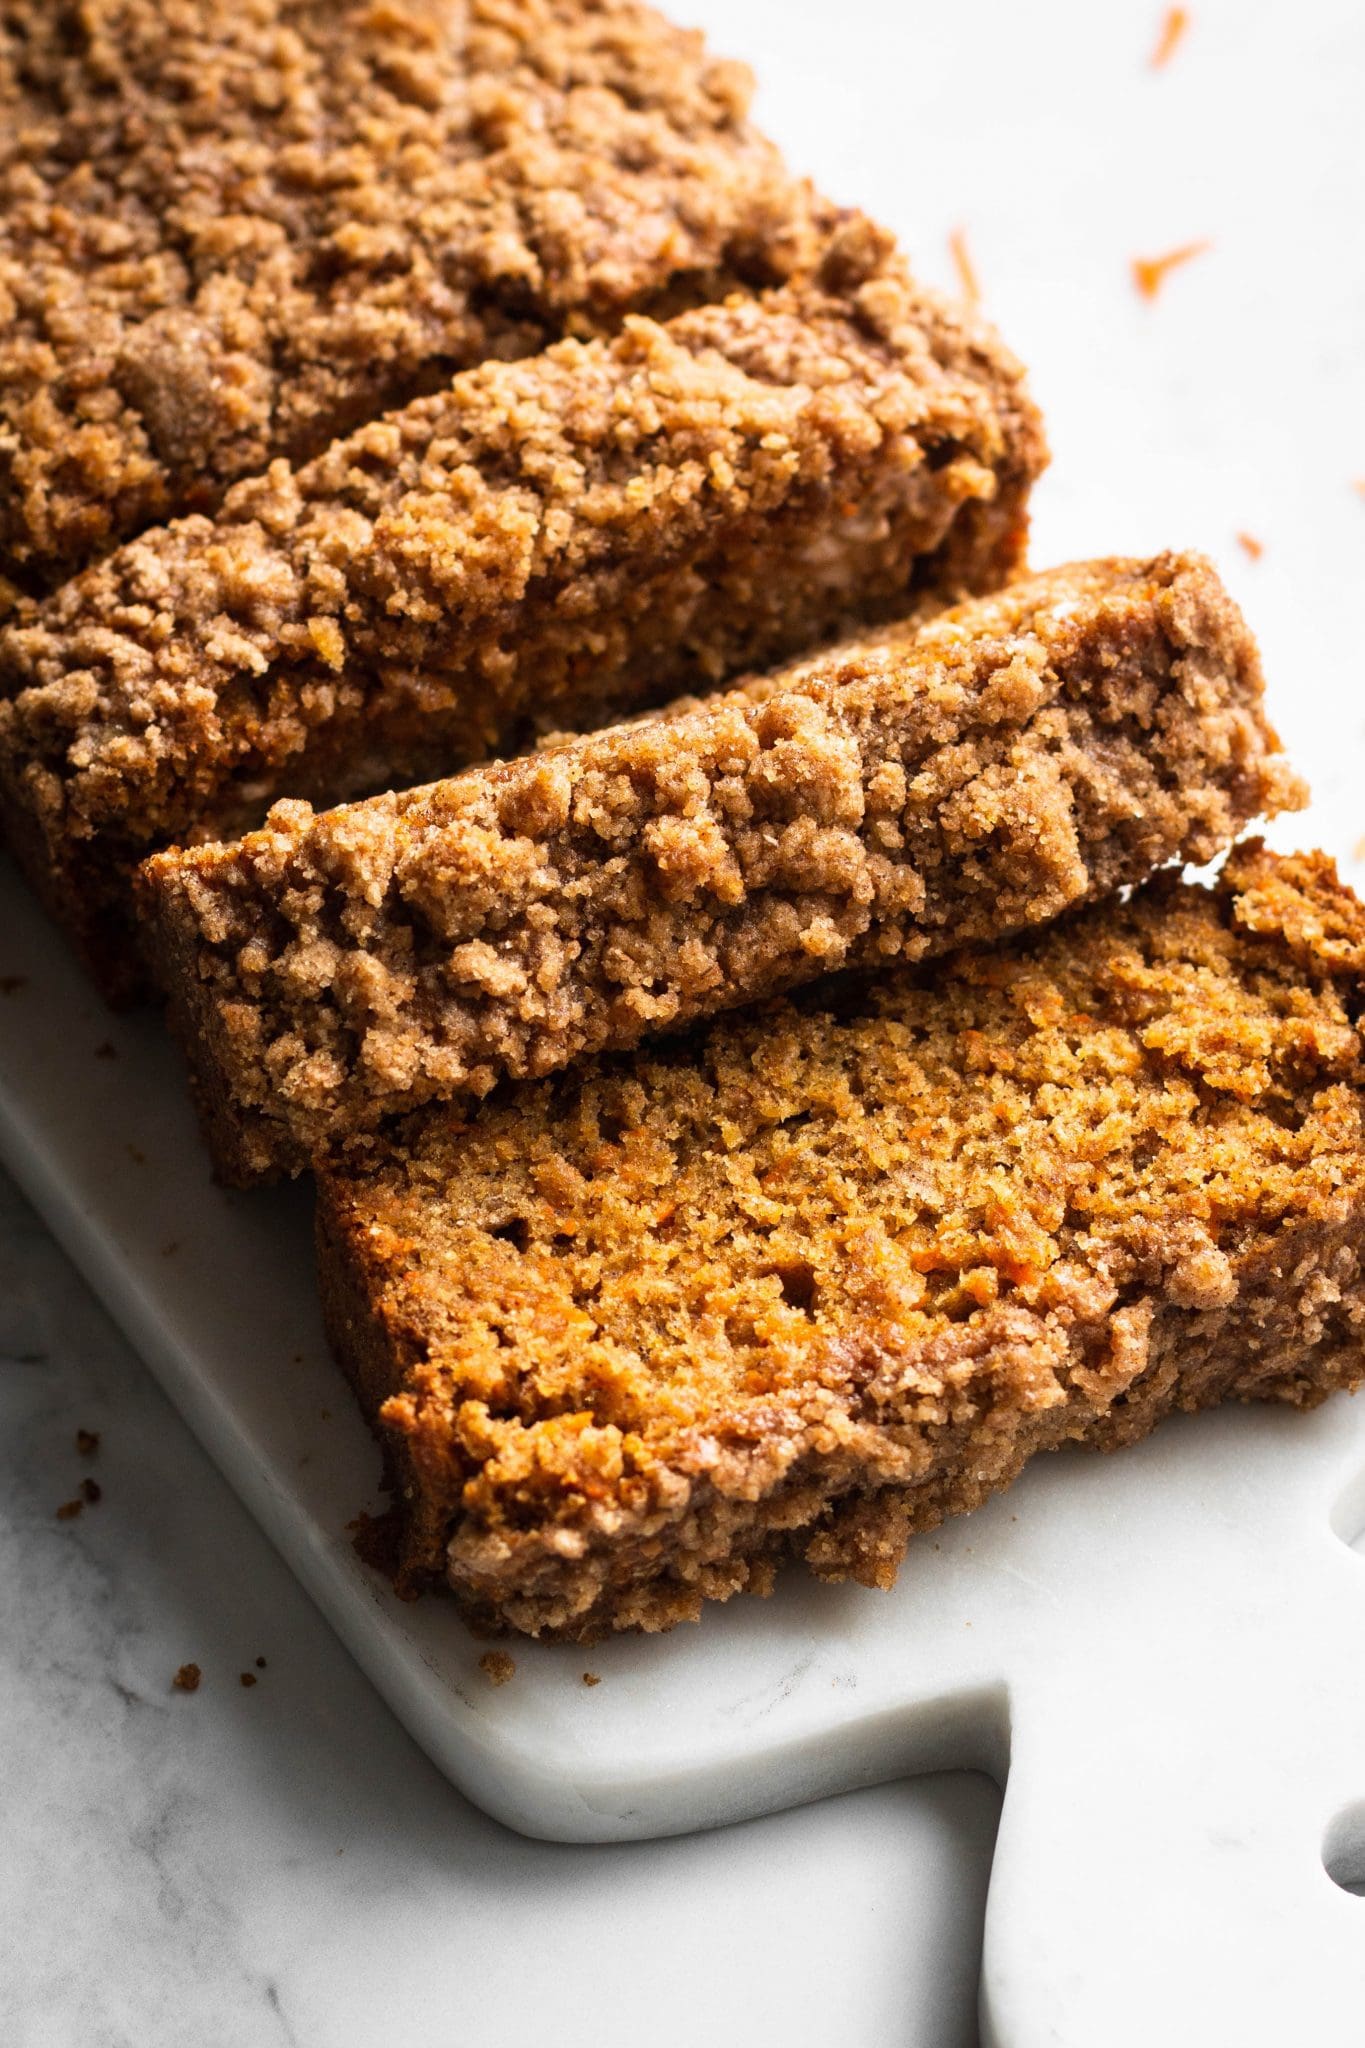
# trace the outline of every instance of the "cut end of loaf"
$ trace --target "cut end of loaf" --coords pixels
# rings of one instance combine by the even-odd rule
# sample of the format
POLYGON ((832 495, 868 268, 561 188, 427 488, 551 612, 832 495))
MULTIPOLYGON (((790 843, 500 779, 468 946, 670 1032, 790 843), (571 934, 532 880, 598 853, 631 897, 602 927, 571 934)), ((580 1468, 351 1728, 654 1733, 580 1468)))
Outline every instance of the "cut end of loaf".
POLYGON ((319 1236, 329 1329, 394 1462, 409 1580, 445 1580, 479 1622, 556 1635, 668 1625, 708 1599, 765 1583, 775 1559, 797 1554, 823 1575, 887 1584, 908 1534, 980 1502, 1037 1451, 1064 1441, 1127 1442, 1172 1409, 1243 1397, 1312 1403, 1365 1369, 1365 1075, 1360 1036, 1365 913, 1321 855, 1279 859, 1252 841, 1231 856, 1215 890, 1165 880, 1011 946, 959 955, 927 979, 903 972, 723 1022, 677 1048, 606 1063, 492 1100, 474 1120, 428 1111, 370 1170, 331 1168, 320 1179, 319 1236))

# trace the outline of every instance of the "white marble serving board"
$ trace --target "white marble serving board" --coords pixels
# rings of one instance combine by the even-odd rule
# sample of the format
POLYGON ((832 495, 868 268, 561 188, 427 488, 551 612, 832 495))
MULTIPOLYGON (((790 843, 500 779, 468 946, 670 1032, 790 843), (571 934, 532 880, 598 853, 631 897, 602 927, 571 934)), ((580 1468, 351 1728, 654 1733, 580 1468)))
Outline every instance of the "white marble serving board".
POLYGON ((1326 2037, 1289 2031, 1365 1995, 1365 1908, 1327 1875, 1365 1880, 1365 1564, 1347 1546, 1365 1520, 1365 1404, 1341 1400, 1308 1418, 1276 1410, 1235 1411, 1170 1424, 1148 1445, 1111 1459, 1071 1452, 1045 1459, 1006 1497, 916 1546, 892 1595, 819 1586, 792 1572, 771 1602, 740 1601, 665 1639, 625 1639, 587 1650, 514 1644, 516 1677, 496 1688, 478 1667, 483 1648, 439 1599, 406 1606, 356 1560, 345 1525, 374 1495, 378 1456, 325 1350, 313 1295, 306 1191, 235 1195, 210 1186, 174 1058, 153 1017, 112 1020, 87 988, 7 865, 0 872, 0 977, 21 979, 0 1001, 0 1153, 386 1699, 434 1759, 471 1798, 516 1829, 552 1839, 609 1842, 705 1828, 936 1765, 977 1763, 1008 1782, 985 1940, 984 2010, 1000 2041, 1148 2042, 1177 1982, 1208 2001, 1206 2038, 1268 2043, 1326 2037), (1159 1974, 1133 1987, 1121 2019, 1099 2016, 1129 1958, 1159 1974), (1020 2019, 1066 2013, 1066 2030, 1048 2035, 1020 2019))
MULTIPOLYGON (((1353 2039, 1365 2029, 1365 1903, 1341 1885, 1365 1883, 1365 1562, 1348 1547, 1365 1522, 1365 1398, 1311 1415, 1247 1410, 1177 1422, 1122 1457, 1054 1456, 980 1513, 915 1546, 893 1594, 820 1587, 790 1573, 772 1602, 739 1601, 665 1640, 625 1640, 585 1651, 514 1646, 516 1677, 495 1689, 477 1667, 483 1649, 439 1601, 404 1607, 355 1560, 345 1524, 375 1497, 378 1457, 325 1353, 313 1299, 307 1194, 228 1195, 209 1184, 176 1063, 152 1018, 110 1019, 0 860, 0 986, 23 984, 0 998, 0 1153, 401 1720, 464 1792, 515 1829, 553 1839, 607 1843, 702 1828, 943 1763, 979 1763, 1008 1783, 984 1934, 982 2023, 993 2048, 1149 2048, 1163 2042, 1262 2048, 1353 2039)), ((1156 5, 922 8, 846 0, 837 51, 812 0, 692 0, 718 47, 752 57, 766 83, 760 111, 795 159, 902 230, 925 272, 947 280, 946 231, 965 224, 993 314, 1034 369, 1057 460, 1038 498, 1035 559, 1195 543, 1216 553, 1263 639, 1276 721, 1316 792, 1314 813, 1275 830, 1277 844, 1323 843, 1348 865, 1365 827, 1365 667, 1358 616, 1365 554, 1365 369, 1358 94, 1365 40, 1358 0, 1317 0, 1294 13, 1239 0, 1203 0, 1179 62, 1159 78, 1145 70, 1156 5), (1132 294, 1126 260, 1208 234, 1214 246, 1149 307, 1132 294), (1267 544, 1256 563, 1237 551, 1241 527, 1267 544)))

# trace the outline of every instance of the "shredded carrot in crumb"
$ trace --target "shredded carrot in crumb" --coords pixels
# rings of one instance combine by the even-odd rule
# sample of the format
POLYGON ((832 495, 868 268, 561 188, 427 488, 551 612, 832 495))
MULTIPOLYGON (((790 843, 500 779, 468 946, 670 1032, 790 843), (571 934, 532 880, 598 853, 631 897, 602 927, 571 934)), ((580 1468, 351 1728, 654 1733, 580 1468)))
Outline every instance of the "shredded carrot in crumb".
POLYGON ((1159 257, 1133 259, 1132 274, 1136 288, 1145 299, 1155 299, 1170 272, 1205 253, 1210 247, 1210 243, 1201 240, 1184 245, 1159 257))
POLYGON ((1260 560, 1264 552, 1264 545, 1258 538, 1247 532, 1242 531, 1237 533, 1236 537, 1239 544, 1252 561, 1260 560))
POLYGON ((948 246, 957 275, 961 294, 967 304, 975 306, 980 302, 981 294, 979 280, 970 252, 964 228, 958 227, 953 230, 948 239, 948 246))
POLYGON ((1170 61, 1189 28, 1190 18, 1188 10, 1178 6, 1168 8, 1163 18, 1157 41, 1150 60, 1151 68, 1160 70, 1170 61))

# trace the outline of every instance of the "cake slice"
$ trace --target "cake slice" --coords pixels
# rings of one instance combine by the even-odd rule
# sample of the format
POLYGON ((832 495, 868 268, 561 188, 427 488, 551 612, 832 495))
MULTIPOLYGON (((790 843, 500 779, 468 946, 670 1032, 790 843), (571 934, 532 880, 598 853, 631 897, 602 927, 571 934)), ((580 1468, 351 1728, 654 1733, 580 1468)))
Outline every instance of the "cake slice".
POLYGON ((919 957, 1044 922, 1081 899, 1109 894, 1172 861, 1209 860, 1252 818, 1296 803, 1300 794, 1261 715, 1261 669, 1245 624, 1211 568, 1199 558, 1167 555, 1150 562, 1100 561, 1057 570, 941 615, 918 631, 846 647, 670 716, 566 741, 553 751, 322 814, 288 803, 244 841, 162 853, 143 871, 146 930, 221 1177, 238 1182, 302 1169, 314 1155, 373 1139, 394 1116, 430 1100, 482 1096, 502 1077, 532 1077, 814 978, 833 967, 919 957))
POLYGON ((739 1590, 767 1591, 778 1559, 801 1556, 820 1576, 889 1585, 909 1535, 982 1502, 1037 1452, 1072 1439, 1111 1448, 1141 1437, 1167 1412, 1256 1397, 1309 1406, 1365 1374, 1365 1073, 1359 1024, 1365 993, 1365 912, 1321 854, 1279 859, 1252 842, 1233 853, 1214 888, 1163 879, 1009 946, 959 955, 925 979, 903 969, 868 987, 848 980, 714 1025, 692 1040, 504 1092, 469 1122, 447 1109, 427 1113, 371 1167, 331 1167, 320 1179, 320 1272, 332 1340, 389 1452, 403 1577, 410 1588, 445 1580, 476 1624, 585 1639, 614 1627, 664 1628, 739 1590))
POLYGON ((567 332, 610 331, 628 311, 676 310, 744 283, 771 285, 809 263, 813 238, 832 217, 748 121, 749 75, 635 0, 257 0, 126 0, 84 7, 67 0, 6 0, 0 29, 0 579, 33 592, 50 586, 148 523, 213 506, 231 480, 263 470, 276 454, 306 460, 339 434, 481 359, 532 354, 567 332))
POLYGON ((853 219, 832 240, 819 278, 658 322, 635 318, 611 341, 565 342, 526 362, 484 364, 393 416, 366 426, 299 471, 284 462, 233 488, 216 519, 188 518, 129 542, 0 635, 0 816, 31 877, 113 989, 129 974, 128 885, 134 863, 163 844, 246 830, 279 796, 331 801, 416 781, 523 742, 545 724, 585 725, 808 647, 845 620, 884 617, 925 591, 943 596, 997 587, 1020 563, 1027 491, 1044 455, 1018 367, 983 330, 915 287, 878 231, 853 219))

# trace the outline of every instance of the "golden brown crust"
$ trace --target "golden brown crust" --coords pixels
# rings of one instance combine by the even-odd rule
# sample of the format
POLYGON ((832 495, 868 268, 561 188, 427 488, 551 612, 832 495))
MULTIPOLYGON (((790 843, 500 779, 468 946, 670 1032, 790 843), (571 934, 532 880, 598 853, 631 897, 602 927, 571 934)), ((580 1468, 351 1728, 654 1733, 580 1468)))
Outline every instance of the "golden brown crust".
POLYGON ((586 724, 813 644, 841 621, 893 611, 917 582, 942 594, 996 587, 1019 562, 1027 488, 1044 459, 1040 433, 1012 358, 911 283, 882 235, 855 219, 831 243, 820 279, 684 314, 664 325, 637 319, 611 341, 566 342, 525 363, 487 363, 396 415, 371 423, 298 472, 285 463, 233 488, 216 520, 186 519, 132 541, 0 633, 0 807, 40 889, 88 950, 115 954, 131 864, 160 845, 245 830, 281 795, 327 801, 412 782, 513 743, 540 724, 586 724))
POLYGON ((1115 1445, 1143 1433, 1162 1413, 1237 1395, 1312 1403, 1365 1373, 1365 1072, 1359 1027, 1365 912, 1321 856, 1281 862, 1253 843, 1231 858, 1216 890, 1163 880, 1024 942, 956 958, 926 985, 908 970, 722 1022, 668 1053, 609 1061, 493 1099, 472 1122, 428 1112, 372 1170, 330 1169, 320 1179, 319 1237, 329 1329, 392 1453, 410 1578, 446 1578, 476 1620, 545 1634, 664 1626, 743 1586, 765 1587, 777 1556, 797 1553, 824 1575, 888 1583, 908 1532, 980 1502, 1035 1450, 1072 1438, 1115 1445))
POLYGON ((1260 664, 1245 625, 1212 569, 1196 557, 1075 564, 939 616, 912 635, 845 646, 673 716, 566 742, 552 752, 326 813, 284 804, 246 841, 160 855, 143 872, 149 942, 192 1068, 219 1174, 239 1182, 305 1167, 316 1154, 379 1139, 385 1122, 428 1101, 480 1097, 504 1077, 533 1077, 846 967, 915 959, 1039 924, 1176 861, 1208 861, 1252 818, 1293 803, 1298 795, 1262 717, 1260 664))
POLYGON ((356 424, 473 361, 532 353, 563 332, 611 329, 626 312, 715 297, 728 281, 773 282, 809 262, 811 238, 829 216, 748 121, 749 75, 635 0, 377 0, 7 0, 0 28, 0 577, 43 588, 149 522, 212 505, 231 480, 263 469, 277 453, 304 459, 356 424))

